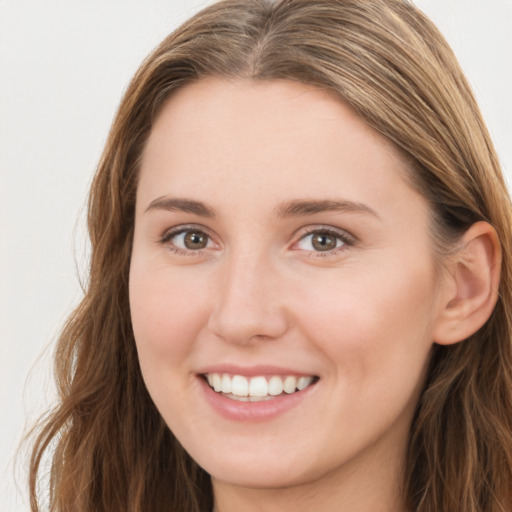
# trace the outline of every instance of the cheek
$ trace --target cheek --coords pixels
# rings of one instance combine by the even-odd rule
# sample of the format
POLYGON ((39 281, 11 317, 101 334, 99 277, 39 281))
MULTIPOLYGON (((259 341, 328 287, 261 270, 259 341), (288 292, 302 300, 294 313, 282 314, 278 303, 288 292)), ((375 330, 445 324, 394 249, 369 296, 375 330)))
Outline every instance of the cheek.
POLYGON ((168 272, 156 270, 147 272, 147 268, 141 269, 136 264, 132 264, 130 275, 130 302, 132 323, 140 361, 143 367, 151 362, 157 363, 162 360, 179 362, 192 350, 195 340, 207 321, 206 295, 200 293, 187 281, 186 273, 179 276, 171 276, 168 272))
POLYGON ((434 316, 434 277, 429 265, 419 263, 415 266, 395 265, 378 265, 373 272, 367 267, 363 272, 353 267, 333 281, 326 278, 325 283, 317 282, 315 287, 303 285, 291 295, 302 299, 297 304, 297 317, 309 339, 315 340, 318 347, 324 354, 338 377, 352 383, 371 382, 375 383, 387 379, 396 380, 396 374, 409 373, 417 378, 422 372, 432 345, 432 335, 434 316))
POLYGON ((432 310, 426 298, 432 290, 432 283, 422 275, 411 273, 405 280, 391 279, 382 287, 384 278, 375 279, 366 274, 364 279, 352 272, 345 280, 345 286, 329 294, 314 293, 304 300, 310 306, 302 310, 303 321, 302 326, 310 340, 315 340, 316 347, 322 355, 327 370, 325 382, 329 395, 330 410, 325 413, 325 423, 330 425, 331 431, 326 433, 349 450, 360 445, 361 439, 375 438, 393 425, 401 425, 402 433, 407 431, 423 384, 432 344, 431 331, 432 310))

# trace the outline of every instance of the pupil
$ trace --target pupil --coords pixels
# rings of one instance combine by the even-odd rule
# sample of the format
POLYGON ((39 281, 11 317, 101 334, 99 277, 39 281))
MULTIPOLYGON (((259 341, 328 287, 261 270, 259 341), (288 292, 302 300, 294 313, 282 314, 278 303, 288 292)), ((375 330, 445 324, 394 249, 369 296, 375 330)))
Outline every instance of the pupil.
POLYGON ((207 243, 207 238, 204 234, 195 232, 190 232, 185 235, 185 241, 184 239, 185 244, 188 249, 200 249, 206 247, 207 243))
POLYGON ((332 235, 327 234, 318 234, 314 236, 312 242, 313 246, 316 250, 323 251, 327 251, 336 248, 336 238, 332 235))

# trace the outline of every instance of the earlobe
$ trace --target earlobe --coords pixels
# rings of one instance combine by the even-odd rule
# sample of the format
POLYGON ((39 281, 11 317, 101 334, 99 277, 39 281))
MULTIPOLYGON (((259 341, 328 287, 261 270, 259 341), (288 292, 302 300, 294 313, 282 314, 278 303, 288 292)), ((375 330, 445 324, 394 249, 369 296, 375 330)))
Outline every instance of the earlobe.
POLYGON ((434 329, 434 341, 439 344, 446 345, 453 344, 468 338, 484 325, 491 315, 497 300, 501 265, 501 248, 497 233, 493 227, 486 222, 477 222, 470 227, 462 237, 459 250, 453 255, 453 261, 448 279, 450 282, 445 284, 440 313, 434 329))

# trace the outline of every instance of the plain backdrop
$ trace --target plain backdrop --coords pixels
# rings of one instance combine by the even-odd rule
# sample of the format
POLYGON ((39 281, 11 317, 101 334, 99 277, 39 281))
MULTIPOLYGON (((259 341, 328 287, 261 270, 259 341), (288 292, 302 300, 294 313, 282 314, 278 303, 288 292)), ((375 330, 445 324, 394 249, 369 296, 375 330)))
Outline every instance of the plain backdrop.
MULTIPOLYGON (((88 250, 84 228, 84 208, 88 187, 119 101, 129 80, 146 54, 176 26, 209 2, 203 0, 0 0, 0 512, 28 511, 25 487, 24 464, 14 453, 26 425, 47 407, 54 398, 50 365, 52 345, 65 318, 81 297, 78 275, 86 276, 88 250)), ((508 181, 512 184, 512 0, 417 0, 416 4, 430 16, 444 33, 454 49, 472 84, 497 147, 508 181)))

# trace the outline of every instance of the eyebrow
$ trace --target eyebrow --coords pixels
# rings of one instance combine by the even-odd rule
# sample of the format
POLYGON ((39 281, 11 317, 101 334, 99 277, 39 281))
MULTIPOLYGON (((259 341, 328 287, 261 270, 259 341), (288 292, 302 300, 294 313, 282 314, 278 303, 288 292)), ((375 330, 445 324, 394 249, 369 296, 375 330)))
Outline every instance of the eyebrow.
MULTIPOLYGON (((319 213, 332 211, 351 212, 369 214, 378 218, 377 212, 365 204, 346 200, 292 200, 279 205, 275 209, 276 215, 281 218, 296 217, 313 215, 319 213)), ((165 196, 161 196, 152 201, 148 206, 145 211, 146 212, 153 210, 180 211, 194 214, 202 217, 211 218, 215 218, 216 214, 214 210, 201 202, 184 198, 172 198, 165 196)))
POLYGON ((148 206, 145 211, 146 212, 154 210, 180 211, 194 214, 202 217, 215 218, 215 212, 203 203, 185 198, 170 198, 165 196, 161 196, 152 201, 148 206))
POLYGON ((344 200, 293 200, 278 206, 276 209, 277 216, 282 218, 300 216, 306 216, 324 212, 333 211, 362 213, 369 214, 378 218, 377 212, 368 206, 362 203, 355 202, 344 200))

